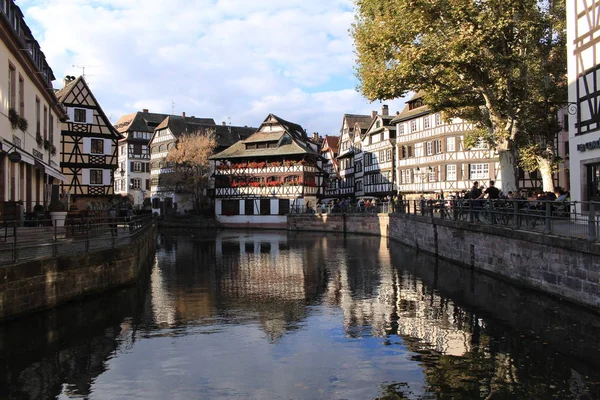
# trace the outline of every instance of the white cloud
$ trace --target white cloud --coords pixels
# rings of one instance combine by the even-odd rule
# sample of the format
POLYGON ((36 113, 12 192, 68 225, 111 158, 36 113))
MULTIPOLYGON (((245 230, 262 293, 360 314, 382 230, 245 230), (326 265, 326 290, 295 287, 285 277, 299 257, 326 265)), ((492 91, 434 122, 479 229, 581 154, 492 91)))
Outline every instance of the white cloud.
MULTIPOLYGON (((232 124, 257 126, 271 112, 321 134, 338 134, 343 113, 369 113, 371 109, 380 109, 380 104, 369 104, 354 89, 357 83, 353 75, 353 46, 348 31, 353 20, 352 0, 252 0, 170 0, 167 8, 163 0, 24 0, 19 3, 56 76, 79 75, 83 70, 72 65, 87 65, 85 72, 95 94, 105 111, 115 121, 120 115, 146 108, 156 112, 177 113, 184 111, 189 115, 212 117, 219 121, 231 119, 232 124)), ((400 110, 401 101, 388 102, 391 111, 400 110)))

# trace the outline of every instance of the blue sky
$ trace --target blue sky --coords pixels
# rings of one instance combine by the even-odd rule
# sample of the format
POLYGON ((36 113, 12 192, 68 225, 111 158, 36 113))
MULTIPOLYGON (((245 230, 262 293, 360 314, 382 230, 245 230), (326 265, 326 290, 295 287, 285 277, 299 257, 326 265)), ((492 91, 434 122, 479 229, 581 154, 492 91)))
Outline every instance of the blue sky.
MULTIPOLYGON (((354 18, 352 0, 169 0, 23 0, 16 2, 22 9, 56 76, 55 87, 60 87, 64 75, 80 75, 83 70, 72 65, 85 65, 87 79, 95 95, 114 123, 122 115, 147 108, 152 112, 172 113, 214 118, 218 122, 227 121, 234 125, 258 126, 270 112, 300 124, 310 132, 317 131, 322 134, 339 134, 343 113, 368 114, 373 110, 380 110, 382 103, 370 103, 356 91, 357 81, 354 75, 354 48, 348 31, 354 18)), ((392 113, 402 109, 403 100, 386 101, 392 113)))

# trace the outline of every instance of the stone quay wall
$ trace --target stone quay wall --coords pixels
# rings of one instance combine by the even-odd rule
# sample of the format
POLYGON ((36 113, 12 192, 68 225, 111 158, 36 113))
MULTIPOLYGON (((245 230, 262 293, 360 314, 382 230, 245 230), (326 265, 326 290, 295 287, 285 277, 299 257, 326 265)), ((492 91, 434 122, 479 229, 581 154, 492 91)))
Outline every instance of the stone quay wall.
POLYGON ((30 261, 0 267, 0 321, 40 310, 47 309, 90 295, 117 288, 135 282, 140 274, 146 267, 155 251, 157 231, 155 225, 150 225, 147 230, 140 234, 130 246, 126 246, 99 250, 88 253, 30 261))
POLYGON ((595 309, 600 308, 600 244, 581 239, 546 235, 486 225, 479 225, 461 221, 453 221, 408 214, 338 214, 318 215, 303 214, 288 216, 288 231, 321 231, 355 233, 382 236, 436 256, 526 287, 532 288, 595 309))

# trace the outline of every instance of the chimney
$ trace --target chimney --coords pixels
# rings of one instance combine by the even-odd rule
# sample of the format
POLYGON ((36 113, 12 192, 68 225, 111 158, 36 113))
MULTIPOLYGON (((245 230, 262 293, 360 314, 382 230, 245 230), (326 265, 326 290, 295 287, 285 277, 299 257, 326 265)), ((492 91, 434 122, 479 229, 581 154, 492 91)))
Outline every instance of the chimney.
POLYGON ((183 113, 182 111, 182 117, 185 118, 186 116, 185 110, 183 113))
POLYGON ((142 111, 143 113, 147 113, 150 111, 147 109, 143 109, 142 111))
POLYGON ((64 77, 63 82, 63 87, 65 87, 71 82, 76 79, 74 78, 76 77, 67 75, 67 76, 64 77))
POLYGON ((372 118, 375 118, 378 114, 378 112, 376 111, 372 111, 372 118))
POLYGON ((386 104, 382 105, 382 115, 385 116, 389 116, 389 110, 388 105, 384 105, 386 104))
POLYGON ((226 126, 227 124, 224 120, 222 123, 222 126, 226 126))
POLYGON ((318 142, 319 140, 319 136, 318 132, 314 132, 313 135, 313 141, 318 142))

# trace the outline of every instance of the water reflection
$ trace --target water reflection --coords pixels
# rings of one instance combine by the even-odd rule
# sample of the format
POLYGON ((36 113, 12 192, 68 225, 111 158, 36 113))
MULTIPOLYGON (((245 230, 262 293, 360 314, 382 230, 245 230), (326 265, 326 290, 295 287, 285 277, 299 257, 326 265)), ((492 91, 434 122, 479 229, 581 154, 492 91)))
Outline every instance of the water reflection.
POLYGON ((495 399, 598 398, 599 350, 600 319, 595 315, 519 289, 378 238, 283 232, 254 233, 225 231, 163 234, 148 279, 133 288, 0 326, 0 355, 6 362, 0 375, 0 398, 66 398, 73 397, 108 398, 318 398, 495 399))

